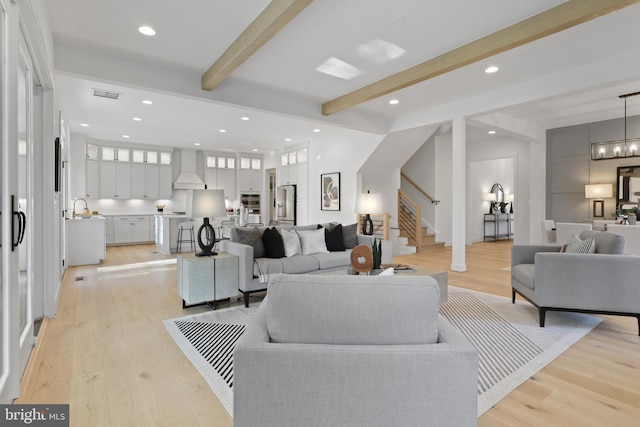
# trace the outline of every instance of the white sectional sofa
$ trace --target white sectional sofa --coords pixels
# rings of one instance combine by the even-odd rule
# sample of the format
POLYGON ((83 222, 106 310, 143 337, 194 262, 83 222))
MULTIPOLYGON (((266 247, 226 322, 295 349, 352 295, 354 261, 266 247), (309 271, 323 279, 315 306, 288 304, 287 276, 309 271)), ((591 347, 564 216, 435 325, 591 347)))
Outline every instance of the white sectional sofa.
MULTIPOLYGON (((276 258, 269 257, 264 248, 263 236, 266 229, 271 227, 236 227, 231 230, 230 239, 220 242, 220 250, 239 256, 239 289, 243 294, 245 306, 249 305, 249 293, 267 290, 269 277, 275 274, 321 274, 342 269, 346 270, 350 265, 350 256, 352 248, 360 244, 372 245, 374 236, 356 234, 357 226, 353 224, 345 226, 333 223, 330 224, 315 224, 300 226, 274 226, 275 229, 283 232, 294 230, 303 234, 307 231, 311 234, 318 232, 319 226, 324 229, 334 231, 338 226, 342 229, 344 250, 321 250, 316 252, 312 249, 304 253, 276 258)), ((392 241, 382 241, 382 263, 391 263, 393 256, 392 241)))

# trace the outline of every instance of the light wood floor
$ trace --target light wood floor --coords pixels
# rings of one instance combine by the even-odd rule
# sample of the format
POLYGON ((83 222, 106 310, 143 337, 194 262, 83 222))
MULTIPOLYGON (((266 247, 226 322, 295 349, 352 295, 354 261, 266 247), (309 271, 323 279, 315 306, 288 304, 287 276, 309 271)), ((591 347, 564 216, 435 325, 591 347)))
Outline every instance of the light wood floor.
MULTIPOLYGON (((66 272, 58 313, 55 319, 47 320, 30 364, 31 375, 23 380, 23 396, 15 403, 70 403, 71 426, 212 426, 231 427, 232 421, 205 381, 173 342, 161 321, 206 310, 203 306, 182 310, 175 283, 175 267, 170 258, 155 253, 152 245, 108 247, 108 258, 98 267, 73 267, 66 272)), ((640 426, 640 339, 635 318, 603 316, 604 321, 585 337, 533 377, 524 383, 479 419, 479 426, 640 426)), ((449 272, 449 284, 505 296, 510 296, 509 273, 503 269, 510 265, 510 242, 473 244, 467 250, 467 273, 449 272)), ((450 270, 451 250, 446 248, 417 255, 398 257, 393 261, 450 270)))

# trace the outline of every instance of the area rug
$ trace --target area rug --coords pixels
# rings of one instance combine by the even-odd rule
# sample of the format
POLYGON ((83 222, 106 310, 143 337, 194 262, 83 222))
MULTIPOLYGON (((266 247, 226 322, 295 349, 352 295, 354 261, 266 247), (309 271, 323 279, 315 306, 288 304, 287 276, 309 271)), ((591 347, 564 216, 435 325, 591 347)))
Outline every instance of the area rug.
MULTIPOLYGON (((579 313, 547 312, 545 328, 539 328, 537 310, 528 303, 517 301, 514 305, 509 298, 465 290, 449 286, 448 301, 441 306, 441 313, 473 343, 479 352, 478 399, 478 417, 484 413, 523 382, 532 376, 585 335, 602 320, 597 317, 579 313)), ((232 414, 233 396, 232 392, 233 384, 232 354, 235 344, 254 314, 258 304, 246 308, 242 306, 220 310, 164 321, 167 330, 184 353, 204 377, 229 413, 232 414)))

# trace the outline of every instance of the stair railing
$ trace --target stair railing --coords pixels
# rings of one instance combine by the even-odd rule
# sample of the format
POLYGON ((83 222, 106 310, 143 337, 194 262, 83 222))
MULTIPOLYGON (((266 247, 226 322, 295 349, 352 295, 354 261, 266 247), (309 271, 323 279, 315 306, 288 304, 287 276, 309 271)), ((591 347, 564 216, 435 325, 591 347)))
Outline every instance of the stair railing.
MULTIPOLYGON (((389 240, 390 226, 390 221, 391 215, 388 213, 382 213, 378 214, 369 214, 373 222, 373 235, 380 238, 384 240, 389 240)), ((358 234, 362 234, 362 223, 365 216, 364 214, 358 214, 357 220, 358 226, 358 234)))
POLYGON ((409 183, 428 199, 432 204, 436 204, 440 203, 440 200, 437 200, 430 195, 425 191, 418 185, 416 183, 403 173, 401 172, 400 174, 402 179, 404 179, 409 183))
POLYGON ((416 245, 416 251, 419 251, 422 244, 422 226, 421 222, 422 214, 422 206, 416 203, 405 193, 400 189, 398 189, 398 225, 400 232, 404 232, 408 238, 415 241, 416 245))

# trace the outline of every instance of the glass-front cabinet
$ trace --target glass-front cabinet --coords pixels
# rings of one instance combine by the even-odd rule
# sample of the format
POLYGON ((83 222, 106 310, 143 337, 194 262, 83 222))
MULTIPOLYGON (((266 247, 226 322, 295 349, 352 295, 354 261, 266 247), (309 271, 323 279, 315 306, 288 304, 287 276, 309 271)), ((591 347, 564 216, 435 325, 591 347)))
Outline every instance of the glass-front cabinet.
POLYGON ((85 164, 85 198, 115 199, 143 199, 148 200, 169 199, 172 195, 172 183, 171 152, 156 150, 147 150, 140 148, 134 148, 116 147, 91 143, 85 143, 85 150, 86 155, 85 164))

